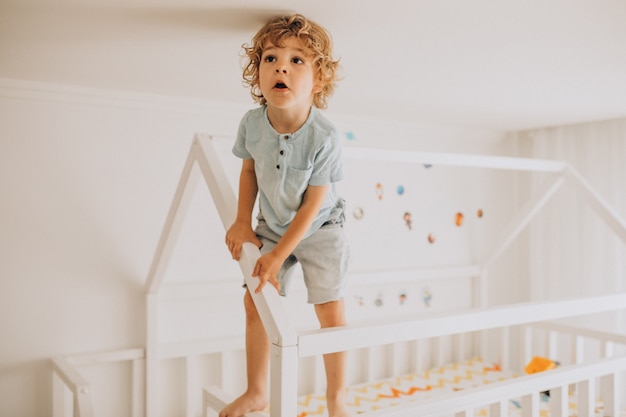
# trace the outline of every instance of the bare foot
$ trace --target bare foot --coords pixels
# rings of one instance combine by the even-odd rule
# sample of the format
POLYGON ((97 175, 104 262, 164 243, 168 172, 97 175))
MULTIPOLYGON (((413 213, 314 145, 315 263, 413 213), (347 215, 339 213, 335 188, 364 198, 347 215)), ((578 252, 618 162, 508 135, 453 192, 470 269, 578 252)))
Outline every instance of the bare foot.
POLYGON ((241 417, 250 412, 261 411, 265 409, 268 405, 268 399, 263 395, 258 395, 246 392, 222 409, 219 414, 219 417, 241 417))
POLYGON ((336 401, 327 400, 328 416, 331 417, 352 417, 348 410, 343 399, 336 401))

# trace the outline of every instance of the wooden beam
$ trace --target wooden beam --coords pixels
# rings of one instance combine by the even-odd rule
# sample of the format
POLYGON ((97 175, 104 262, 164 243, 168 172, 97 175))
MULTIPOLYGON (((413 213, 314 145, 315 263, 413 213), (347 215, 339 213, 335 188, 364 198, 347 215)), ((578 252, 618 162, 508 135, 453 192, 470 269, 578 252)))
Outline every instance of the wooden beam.
MULTIPOLYGON (((280 346, 289 346, 297 344, 297 334, 294 327, 290 322, 278 293, 271 285, 266 285, 262 292, 257 294, 254 290, 258 285, 257 279, 252 277, 253 270, 260 253, 259 249, 251 243, 244 243, 239 264, 264 326, 272 344, 280 346)), ((194 151, 200 168, 211 194, 225 229, 229 228, 234 221, 237 210, 237 204, 234 192, 230 186, 218 156, 208 136, 196 135, 194 142, 194 151)))
POLYGON ((190 205, 200 174, 195 163, 195 156, 192 149, 189 153, 172 202, 148 275, 146 289, 147 293, 153 293, 158 291, 162 284, 163 277, 168 265, 190 205))
POLYGON ((489 268, 515 240, 524 229, 561 186, 564 181, 563 176, 558 176, 551 180, 546 180, 539 191, 523 206, 509 224, 503 231, 500 238, 495 240, 497 243, 483 263, 484 268, 489 268))
POLYGON ((422 164, 443 165, 465 167, 486 168, 538 172, 551 172, 556 173, 563 172, 565 168, 565 163, 561 161, 547 160, 513 157, 464 154, 418 152, 401 150, 351 147, 344 147, 344 155, 347 159, 413 163, 422 164))
POLYGON ((586 201, 591 207, 603 220, 616 235, 626 244, 626 222, 608 203, 591 185, 580 173, 571 166, 568 166, 566 172, 567 176, 575 185, 582 194, 586 201))
POLYGON ((593 297, 546 302, 521 303, 481 309, 474 309, 454 314, 447 313, 428 316, 421 314, 412 317, 384 319, 336 328, 313 330, 301 333, 299 337, 299 356, 304 357, 410 340, 418 338, 426 338, 516 325, 598 313, 607 311, 624 309, 626 305, 626 292, 616 294, 593 297))

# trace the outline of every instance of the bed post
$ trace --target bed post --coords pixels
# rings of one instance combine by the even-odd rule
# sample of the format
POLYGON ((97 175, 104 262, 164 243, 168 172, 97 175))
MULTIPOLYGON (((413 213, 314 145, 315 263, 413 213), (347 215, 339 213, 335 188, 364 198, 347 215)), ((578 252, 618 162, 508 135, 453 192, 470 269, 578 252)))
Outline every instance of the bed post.
MULTIPOLYGON (((272 413, 279 417, 294 416, 297 412, 297 392, 298 336, 293 326, 289 320, 279 295, 272 286, 266 285, 260 293, 250 292, 271 343, 271 365, 270 406, 272 413)), ((209 136, 196 134, 192 148, 195 152, 197 162, 206 182, 224 227, 228 228, 234 221, 236 215, 237 201, 223 169, 218 156, 213 147, 209 136)), ((257 288, 258 280, 252 276, 255 264, 260 255, 259 249, 251 243, 244 243, 239 264, 248 288, 257 288)))
MULTIPOLYGON (((199 178, 202 176, 207 185, 220 218, 225 228, 230 227, 236 217, 237 203, 236 198, 219 158, 211 142, 211 137, 204 134, 196 134, 187 158, 148 276, 146 290, 147 294, 146 375, 146 416, 153 417, 158 413, 158 375, 159 353, 158 345, 159 291, 162 287, 164 274, 170 259, 199 178)), ((274 385, 271 396, 273 414, 295 416, 297 401, 292 391, 297 389, 297 351, 298 337, 285 312, 280 297, 273 287, 267 285, 260 294, 250 291, 264 326, 272 344, 272 370, 280 370, 281 376, 271 378, 274 385), (288 401, 293 397, 293 405, 288 401)), ((260 253, 257 247, 250 243, 244 243, 239 264, 249 289, 258 286, 258 281, 252 277, 252 271, 260 253)))

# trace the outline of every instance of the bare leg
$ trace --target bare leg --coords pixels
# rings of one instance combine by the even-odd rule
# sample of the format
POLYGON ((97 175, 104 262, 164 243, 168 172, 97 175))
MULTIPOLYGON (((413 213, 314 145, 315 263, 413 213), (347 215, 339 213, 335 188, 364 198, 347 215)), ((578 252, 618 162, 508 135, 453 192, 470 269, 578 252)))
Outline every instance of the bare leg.
MULTIPOLYGON (((346 381, 346 352, 338 352, 324 355, 324 361, 327 380, 327 388, 326 393, 328 412, 328 417, 348 417, 349 413, 346 407, 345 401, 346 381)), ((346 325, 344 305, 343 299, 322 304, 316 304, 315 309, 321 328, 341 326, 346 325)))
POLYGON ((269 355, 270 351, 269 340, 250 294, 247 290, 244 299, 244 303, 246 314, 246 353, 247 375, 247 389, 243 394, 230 404, 220 411, 219 417, 242 417, 244 414, 255 411, 260 411, 266 408, 268 404, 267 391, 267 387, 269 364, 269 355))

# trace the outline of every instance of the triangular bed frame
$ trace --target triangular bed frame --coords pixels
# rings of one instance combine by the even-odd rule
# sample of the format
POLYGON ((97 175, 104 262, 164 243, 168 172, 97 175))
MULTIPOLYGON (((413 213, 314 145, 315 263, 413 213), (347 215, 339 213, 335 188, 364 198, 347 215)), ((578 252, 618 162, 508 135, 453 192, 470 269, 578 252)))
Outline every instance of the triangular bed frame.
MULTIPOLYGON (((262 293, 252 295, 272 344, 270 408, 274 417, 296 416, 297 380, 296 365, 298 358, 404 340, 402 334, 417 332, 425 337, 496 327, 503 324, 508 325, 566 317, 572 308, 587 313, 607 311, 625 305, 626 298, 623 294, 589 299, 554 302, 547 308, 542 302, 507 307, 506 322, 493 316, 493 309, 481 309, 463 315, 468 319, 461 322, 441 317, 438 324, 424 327, 414 321, 388 323, 366 328, 359 326, 298 334, 288 319, 279 296, 271 286, 266 286, 262 293), (489 326, 476 324, 489 321, 489 326)), ((165 224, 147 280, 146 413, 149 417, 158 415, 159 351, 157 334, 159 293, 162 287, 164 274, 173 251, 197 184, 201 177, 206 182, 224 227, 228 227, 234 222, 237 206, 236 198, 212 143, 212 137, 196 133, 165 224)), ((551 173, 558 174, 545 182, 542 187, 520 210, 483 261, 479 279, 484 284, 489 268, 517 237, 566 180, 571 182, 595 211, 626 244, 626 223, 572 166, 561 161, 492 156, 432 153, 349 147, 345 149, 345 157, 353 159, 416 163, 551 173)), ((260 252, 253 244, 244 244, 243 253, 239 264, 247 284, 255 286, 251 273, 260 252)), ((217 390, 210 394, 205 393, 205 402, 219 408, 228 400, 217 390)), ((479 306, 487 307, 485 286, 480 284, 479 306)))

